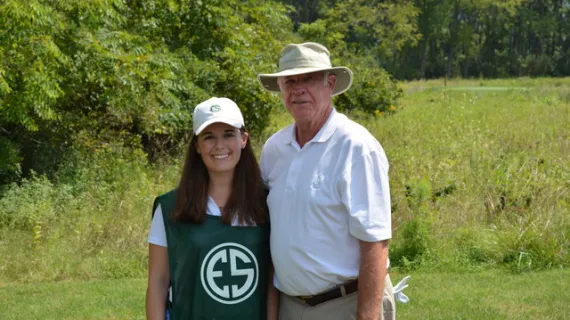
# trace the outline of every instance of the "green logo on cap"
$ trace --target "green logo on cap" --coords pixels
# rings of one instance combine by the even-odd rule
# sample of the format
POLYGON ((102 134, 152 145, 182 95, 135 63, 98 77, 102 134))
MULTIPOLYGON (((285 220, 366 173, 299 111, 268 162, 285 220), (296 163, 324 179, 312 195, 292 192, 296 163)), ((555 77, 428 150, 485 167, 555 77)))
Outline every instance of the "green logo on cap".
POLYGON ((221 108, 219 105, 215 104, 211 106, 210 109, 211 112, 218 112, 222 109, 221 108))

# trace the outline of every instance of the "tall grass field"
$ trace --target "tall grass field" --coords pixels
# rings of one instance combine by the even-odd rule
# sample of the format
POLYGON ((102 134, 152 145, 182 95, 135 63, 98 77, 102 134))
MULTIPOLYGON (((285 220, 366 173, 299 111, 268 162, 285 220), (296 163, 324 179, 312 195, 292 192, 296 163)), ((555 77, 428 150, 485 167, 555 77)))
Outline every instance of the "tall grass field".
MULTIPOLYGON (((400 319, 565 319, 570 313, 569 278, 570 254, 570 78, 554 79, 470 80, 407 82, 400 85, 406 94, 399 104, 373 117, 354 112, 347 114, 368 128, 381 143, 389 157, 394 239, 391 243, 390 255, 395 281, 410 273, 410 305, 398 304, 400 319)), ((109 148, 75 159, 72 165, 62 167, 61 179, 53 182, 42 176, 34 176, 20 184, 11 186, 0 200, 0 319, 142 319, 148 247, 146 241, 154 197, 173 188, 177 183, 181 160, 149 166, 144 154, 109 148)), ((284 110, 275 110, 269 127, 262 136, 254 137, 256 152, 270 134, 292 121, 284 110)))

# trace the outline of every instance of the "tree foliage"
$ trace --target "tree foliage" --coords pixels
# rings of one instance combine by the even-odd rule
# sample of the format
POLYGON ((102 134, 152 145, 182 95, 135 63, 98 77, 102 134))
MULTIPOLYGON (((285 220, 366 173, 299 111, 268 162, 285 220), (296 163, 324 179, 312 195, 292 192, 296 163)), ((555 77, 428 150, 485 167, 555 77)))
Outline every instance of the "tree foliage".
POLYGON ((422 37, 417 47, 409 46, 403 49, 406 54, 402 56, 401 65, 388 69, 399 78, 429 78, 447 76, 474 77, 545 76, 556 76, 569 75, 570 71, 568 67, 570 42, 569 32, 570 24, 570 2, 566 0, 516 0, 500 1, 480 0, 476 1, 450 0, 435 1, 429 0, 415 0, 414 4, 419 9, 418 26, 422 37))
POLYGON ((372 114, 393 109, 402 92, 398 89, 394 80, 381 66, 396 58, 403 45, 417 43, 418 35, 414 22, 418 12, 415 8, 408 3, 374 3, 364 0, 350 0, 340 3, 326 12, 323 17, 312 23, 301 25, 299 32, 304 38, 323 43, 329 48, 333 57, 333 65, 345 64, 351 68, 355 74, 353 88, 336 100, 336 106, 342 109, 361 109, 372 114))
MULTIPOLYGON (((370 39, 379 39, 378 52, 374 53, 382 62, 382 67, 398 79, 409 79, 443 77, 492 77, 527 76, 566 76, 570 74, 570 0, 507 0, 503 1, 485 0, 407 0, 403 1, 383 0, 354 1, 324 0, 307 1, 281 0, 296 9, 291 15, 299 25, 316 23, 331 18, 330 10, 344 12, 336 16, 338 24, 346 24, 345 17, 353 28, 345 30, 352 35, 342 38, 348 41, 356 35, 361 35, 354 39, 357 46, 368 46, 370 39), (387 21, 378 7, 392 8, 387 21), (376 38, 378 29, 386 29, 383 38, 376 38), (413 21, 408 20, 411 14, 413 21)), ((335 27, 330 23, 326 27, 335 27)))
POLYGON ((226 96, 235 100, 242 109, 250 131, 259 133, 265 125, 270 109, 278 103, 261 90, 255 79, 256 72, 274 63, 274 55, 290 35, 291 26, 285 7, 263 1, 248 1, 252 6, 243 6, 241 1, 149 1, 145 0, 69 1, 8 0, 0 4, 0 127, 3 165, 0 169, 0 180, 9 180, 6 174, 13 178, 14 169, 20 165, 24 173, 30 170, 50 173, 71 145, 89 151, 116 141, 132 147, 143 147, 152 158, 182 143, 190 130, 192 109, 197 103, 211 96, 226 96))
POLYGON ((219 0, 197 1, 167 0, 5 0, 0 3, 0 186, 32 172, 53 173, 72 148, 88 153, 113 146, 140 149, 152 160, 180 151, 190 132, 192 108, 199 102, 211 96, 226 96, 234 99, 243 110, 249 130, 255 135, 265 129, 271 109, 279 104, 277 98, 262 91, 256 81, 256 73, 274 71, 280 50, 286 42, 319 41, 330 49, 334 65, 346 65, 356 73, 353 88, 335 99, 335 106, 345 110, 360 109, 372 114, 396 109, 401 93, 394 79, 446 77, 562 76, 570 74, 570 2, 566 0, 436 0, 313 0, 309 1, 287 0, 219 0))

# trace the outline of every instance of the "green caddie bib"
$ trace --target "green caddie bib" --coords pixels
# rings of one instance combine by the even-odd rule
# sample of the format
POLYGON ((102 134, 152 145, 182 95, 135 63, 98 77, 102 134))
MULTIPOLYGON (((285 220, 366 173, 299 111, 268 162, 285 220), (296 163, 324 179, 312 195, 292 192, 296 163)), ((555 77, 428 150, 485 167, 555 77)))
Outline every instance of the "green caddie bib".
POLYGON ((269 223, 259 226, 233 226, 221 223, 220 217, 208 215, 204 223, 200 224, 183 223, 171 221, 169 217, 175 205, 176 191, 174 190, 158 197, 155 201, 155 208, 160 204, 162 210, 167 242, 168 256, 173 299, 170 314, 172 320, 241 320, 260 320, 266 318, 266 311, 269 257, 269 223))

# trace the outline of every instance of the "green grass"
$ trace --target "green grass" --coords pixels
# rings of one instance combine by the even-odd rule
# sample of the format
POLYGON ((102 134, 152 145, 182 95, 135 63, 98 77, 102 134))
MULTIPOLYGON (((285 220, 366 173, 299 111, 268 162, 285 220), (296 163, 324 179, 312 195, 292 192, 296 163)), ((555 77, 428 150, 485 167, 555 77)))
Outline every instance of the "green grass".
POLYGON ((411 299, 409 304, 397 304, 398 319, 421 319, 425 320, 434 319, 543 319, 567 319, 570 314, 570 284, 567 280, 570 276, 570 270, 551 270, 545 272, 527 273, 515 275, 498 271, 490 271, 475 273, 429 273, 413 274, 409 282, 410 286, 405 292, 411 299))
MULTIPOLYGON (((570 281, 570 270, 553 270, 515 275, 495 270, 475 273, 426 273, 414 272, 408 283, 409 287, 404 291, 412 300, 407 304, 397 303, 397 319, 485 319, 566 319, 570 312, 570 281)), ((0 318, 4 320, 29 319, 55 320, 74 319, 144 319, 144 297, 146 286, 146 279, 130 279, 124 280, 79 281, 71 282, 42 283, 22 285, 14 284, 0 288, 0 318)), ((394 284, 401 279, 403 274, 392 273, 394 284)))
POLYGON ((439 87, 442 81, 415 82, 402 84, 407 92, 396 114, 361 121, 379 140, 387 152, 391 165, 390 171, 395 239, 392 252, 429 269, 449 270, 461 266, 471 268, 476 264, 507 265, 515 271, 570 265, 570 88, 570 79, 508 79, 487 81, 461 80, 449 81, 446 88, 439 87), (490 88, 494 86, 529 87, 525 90, 463 90, 467 88, 490 88), (424 236, 403 237, 414 220, 424 236), (418 245, 414 248, 407 245, 414 240, 418 245), (409 252, 419 248, 419 253, 409 252))
POLYGON ((0 198, 0 256, 9 258, 0 260, 0 285, 13 282, 30 283, 52 281, 131 278, 144 277, 146 273, 148 246, 146 239, 150 225, 152 204, 154 197, 173 188, 178 177, 178 166, 172 165, 165 168, 150 168, 141 161, 126 161, 119 156, 110 154, 81 168, 82 172, 74 183, 53 183, 44 178, 32 179, 12 188, 0 198))
POLYGON ((144 296, 146 288, 146 281, 139 279, 125 279, 121 280, 65 281, 52 283, 16 284, 0 287, 0 319, 7 320, 14 320, 19 319, 24 320, 39 319, 43 320, 54 319, 110 319, 144 319, 144 296))

